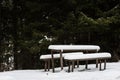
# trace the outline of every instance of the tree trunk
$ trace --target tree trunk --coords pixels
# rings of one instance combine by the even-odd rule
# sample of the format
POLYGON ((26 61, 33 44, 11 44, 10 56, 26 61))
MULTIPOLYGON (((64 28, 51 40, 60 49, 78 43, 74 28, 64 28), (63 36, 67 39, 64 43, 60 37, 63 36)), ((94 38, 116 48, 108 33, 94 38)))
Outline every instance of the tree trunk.
POLYGON ((88 32, 88 44, 92 43, 91 42, 91 34, 92 33, 88 32))
POLYGON ((16 44, 18 43, 14 42, 13 54, 14 56, 14 69, 18 69, 18 62, 17 49, 17 45, 16 44))

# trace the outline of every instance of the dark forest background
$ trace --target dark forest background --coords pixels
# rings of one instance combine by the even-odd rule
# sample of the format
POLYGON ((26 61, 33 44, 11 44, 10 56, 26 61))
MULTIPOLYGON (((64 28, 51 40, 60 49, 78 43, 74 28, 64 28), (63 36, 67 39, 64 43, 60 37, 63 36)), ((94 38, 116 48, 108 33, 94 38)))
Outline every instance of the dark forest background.
POLYGON ((43 68, 42 63, 39 59, 40 55, 45 54, 50 54, 50 50, 49 52, 48 47, 50 44, 77 44, 81 45, 82 44, 87 44, 98 45, 102 48, 101 49, 100 51, 109 52, 113 55, 111 61, 118 61, 120 57, 120 0, 0 0, 0 67, 2 67, 2 63, 6 63, 7 66, 9 63, 9 57, 13 57, 14 58, 13 62, 14 66, 14 69, 32 69, 43 68))

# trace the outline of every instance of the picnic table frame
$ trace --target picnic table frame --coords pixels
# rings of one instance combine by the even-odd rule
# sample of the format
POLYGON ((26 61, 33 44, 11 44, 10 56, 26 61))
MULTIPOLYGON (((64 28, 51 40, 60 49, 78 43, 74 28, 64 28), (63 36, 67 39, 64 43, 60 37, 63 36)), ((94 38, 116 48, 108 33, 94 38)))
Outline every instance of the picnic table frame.
MULTIPOLYGON (((83 51, 88 53, 89 51, 93 51, 98 52, 100 49, 100 47, 96 45, 49 45, 48 49, 52 50, 51 51, 52 60, 51 58, 52 64, 52 71, 55 72, 54 65, 54 55, 53 57, 54 53, 55 52, 61 53, 60 54, 60 60, 61 70, 63 70, 63 58, 62 53, 68 51, 83 51)), ((96 60, 96 67, 98 67, 98 60, 96 60)), ((89 61, 86 61, 86 70, 87 68, 87 62, 89 61)))

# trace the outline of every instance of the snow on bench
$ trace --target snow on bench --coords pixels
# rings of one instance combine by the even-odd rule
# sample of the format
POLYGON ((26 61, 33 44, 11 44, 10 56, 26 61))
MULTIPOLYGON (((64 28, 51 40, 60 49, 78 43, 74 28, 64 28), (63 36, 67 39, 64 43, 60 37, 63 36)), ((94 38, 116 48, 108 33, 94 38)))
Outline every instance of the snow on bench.
POLYGON ((64 59, 69 60, 77 60, 77 59, 81 60, 85 60, 98 59, 111 58, 111 54, 106 52, 102 52, 104 53, 93 53, 80 55, 68 55, 64 57, 64 59))
MULTIPOLYGON (((71 52, 69 53, 62 53, 63 57, 67 55, 77 55, 75 54, 79 55, 84 53, 82 52, 71 52)), ((52 58, 51 54, 46 54, 48 55, 42 55, 41 54, 40 59, 51 59, 52 58)), ((60 58, 60 54, 53 54, 54 58, 60 58)))
POLYGON ((69 73, 70 71, 70 65, 72 61, 72 73, 74 69, 74 61, 78 61, 79 59, 79 61, 86 60, 94 60, 98 59, 100 64, 100 69, 98 70, 102 70, 101 67, 101 60, 104 60, 104 69, 106 69, 106 59, 111 58, 111 54, 107 52, 103 52, 99 53, 95 53, 91 54, 93 53, 89 54, 75 55, 67 55, 63 58, 68 61, 69 61, 68 70, 69 73))
MULTIPOLYGON (((50 65, 50 61, 52 58, 51 54, 46 54, 48 55, 42 55, 41 54, 40 59, 45 61, 45 72, 46 70, 47 68, 49 72, 50 65)), ((64 56, 71 55, 80 55, 84 53, 82 52, 72 52, 68 53, 62 53, 63 55, 63 59, 64 57, 64 56)), ((60 54, 53 54, 54 58, 55 59, 60 58, 60 54)))
MULTIPOLYGON (((51 59, 52 58, 51 54, 46 54, 48 55, 42 55, 41 54, 40 59, 51 59)), ((54 58, 60 58, 60 54, 54 54, 54 56, 53 54, 54 58)))

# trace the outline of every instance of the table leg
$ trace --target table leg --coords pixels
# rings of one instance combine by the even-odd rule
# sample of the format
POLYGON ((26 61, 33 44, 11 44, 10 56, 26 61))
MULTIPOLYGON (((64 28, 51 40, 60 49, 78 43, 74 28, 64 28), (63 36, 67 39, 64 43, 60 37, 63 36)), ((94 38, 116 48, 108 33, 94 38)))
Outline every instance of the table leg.
POLYGON ((52 68, 53 72, 55 72, 54 67, 54 60, 53 51, 51 51, 52 58, 51 62, 52 60, 52 68))
POLYGON ((86 62, 85 69, 88 69, 88 60, 86 60, 85 64, 86 62))
POLYGON ((106 69, 106 58, 104 61, 104 69, 106 69))
POLYGON ((63 70, 63 61, 62 52, 60 52, 60 58, 61 70, 63 70))
POLYGON ((101 71, 102 70, 101 67, 101 59, 100 62, 100 66, 99 70, 101 71))
POLYGON ((68 61, 68 72, 70 72, 70 61, 68 61))
POLYGON ((96 59, 96 68, 98 68, 98 59, 96 59))
MULTIPOLYGON (((96 68, 98 68, 98 59, 96 59, 96 68)), ((97 50, 96 53, 98 52, 97 50)))
POLYGON ((79 68, 79 60, 77 60, 77 68, 79 68))
POLYGON ((72 73, 74 70, 74 61, 72 61, 72 73))
POLYGON ((48 72, 50 69, 50 60, 48 60, 48 72))
POLYGON ((45 60, 45 71, 47 71, 47 60, 45 60))

